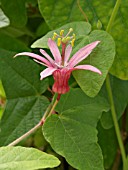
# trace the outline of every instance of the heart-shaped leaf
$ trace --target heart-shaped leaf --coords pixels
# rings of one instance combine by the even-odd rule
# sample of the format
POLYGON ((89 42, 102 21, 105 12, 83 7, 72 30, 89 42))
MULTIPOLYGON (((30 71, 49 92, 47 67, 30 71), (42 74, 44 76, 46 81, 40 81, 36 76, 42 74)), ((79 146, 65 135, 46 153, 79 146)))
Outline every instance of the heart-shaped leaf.
POLYGON ((94 97, 98 93, 102 86, 108 72, 113 62, 115 54, 115 44, 112 38, 108 33, 104 31, 100 31, 96 30, 96 31, 91 32, 91 34, 87 37, 84 38, 76 48, 75 51, 81 47, 79 46, 84 46, 84 45, 94 41, 98 40, 102 41, 100 43, 87 59, 84 60, 86 61, 81 63, 86 64, 84 63, 89 64, 94 66, 101 70, 102 74, 103 75, 100 75, 90 71, 78 70, 74 71, 73 74, 77 82, 83 91, 88 95, 92 97, 94 97))

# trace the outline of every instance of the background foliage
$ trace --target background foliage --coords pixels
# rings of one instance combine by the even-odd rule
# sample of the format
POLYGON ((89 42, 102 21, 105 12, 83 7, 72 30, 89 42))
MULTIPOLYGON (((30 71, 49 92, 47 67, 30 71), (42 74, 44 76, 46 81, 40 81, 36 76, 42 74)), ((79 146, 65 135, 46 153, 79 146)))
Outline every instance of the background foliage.
POLYGON ((105 31, 113 9, 116 0, 93 0, 89 1, 81 0, 64 0, 63 2, 59 0, 13 0, 9 2, 8 0, 0 0, 0 93, 0 117, 1 121, 0 128, 0 146, 4 146, 0 148, 0 169, 4 170, 9 168, 22 170, 23 169, 29 170, 42 168, 43 169, 50 168, 58 170, 71 170, 75 169, 84 170, 122 170, 122 162, 116 135, 111 114, 111 109, 106 88, 105 80, 108 73, 110 76, 111 84, 115 107, 125 147, 126 153, 128 152, 128 138, 127 134, 128 130, 128 110, 127 106, 128 102, 128 55, 127 51, 128 37, 128 5, 127 0, 122 0, 117 16, 112 26, 110 34, 105 31), (54 31, 58 33, 62 28, 66 32, 71 26, 76 36, 75 45, 73 49, 72 55, 80 48, 93 41, 100 40, 100 44, 87 59, 83 63, 92 64, 101 70, 102 76, 96 74, 88 71, 74 71, 73 75, 70 79, 69 84, 71 88, 70 92, 62 96, 55 110, 59 115, 53 115, 47 119, 42 129, 39 129, 37 132, 21 142, 18 147, 4 147, 22 135, 36 125, 43 115, 46 109, 51 101, 52 95, 49 90, 54 82, 51 76, 40 82, 39 74, 45 67, 39 65, 29 58, 21 57, 14 59, 13 57, 16 53, 24 51, 31 51, 39 54, 39 48, 44 48, 50 54, 47 44, 47 39, 52 36, 54 31), (27 147, 35 147, 31 149, 27 147))

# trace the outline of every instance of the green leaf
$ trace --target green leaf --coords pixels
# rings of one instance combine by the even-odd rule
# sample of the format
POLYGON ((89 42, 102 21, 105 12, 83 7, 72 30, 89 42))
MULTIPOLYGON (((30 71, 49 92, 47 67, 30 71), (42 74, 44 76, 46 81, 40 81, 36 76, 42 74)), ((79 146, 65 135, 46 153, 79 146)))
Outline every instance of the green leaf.
POLYGON ((6 34, 2 32, 0 32, 0 41, 1 39, 0 44, 0 48, 11 51, 15 51, 19 52, 24 51, 30 51, 30 49, 22 42, 6 34))
POLYGON ((1 0, 1 2, 2 8, 6 15, 9 17, 11 25, 16 25, 14 26, 22 27, 26 24, 27 20, 27 15, 25 5, 25 0, 21 0, 15 1, 17 0, 11 0, 11 3, 8 3, 8 0, 1 0))
POLYGON ((73 74, 77 82, 83 91, 88 95, 92 97, 94 97, 98 93, 102 86, 108 72, 108 71, 112 64, 114 59, 115 53, 115 44, 112 38, 108 33, 104 31, 100 31, 96 30, 96 31, 91 32, 91 34, 87 37, 82 40, 76 49, 73 50, 77 51, 80 47, 84 46, 89 43, 98 40, 102 41, 100 43, 87 59, 84 60, 86 61, 81 63, 84 64, 89 64, 94 66, 101 70, 102 74, 102 75, 89 71, 81 70, 77 70, 73 72, 73 74))
POLYGON ((71 89, 70 92, 62 96, 56 108, 56 111, 60 114, 56 115, 53 115, 47 119, 43 127, 43 132, 46 139, 51 145, 54 150, 59 154, 66 158, 69 164, 70 164, 77 169, 81 170, 85 169, 88 170, 92 169, 102 170, 103 168, 103 163, 101 151, 98 144, 97 143, 97 133, 96 126, 99 119, 103 110, 108 110, 108 104, 104 98, 99 96, 95 97, 96 98, 91 98, 87 96, 79 89, 71 89))
POLYGON ((127 0, 123 0, 121 4, 119 9, 118 14, 111 30, 111 34, 114 38, 116 43, 117 50, 116 52, 116 56, 114 62, 110 71, 112 74, 119 78, 123 80, 128 80, 128 55, 127 51, 128 37, 128 22, 127 17, 128 19, 128 14, 127 10, 128 6, 127 0))
POLYGON ((1 9, 0 7, 0 28, 8 26, 10 23, 9 19, 7 18, 1 9))
MULTIPOLYGON (((109 19, 111 15, 112 10, 114 6, 115 2, 114 0, 109 0, 104 4, 104 0, 91 1, 77 0, 69 0, 63 3, 62 3, 58 0, 48 0, 50 1, 44 0, 38 0, 39 8, 42 15, 45 20, 51 29, 54 29, 65 24, 75 21, 83 21, 81 20, 88 21, 85 19, 88 18, 89 22, 94 26, 92 27, 97 28, 97 24, 99 21, 103 24, 103 28, 105 28, 108 23, 109 19), (106 12, 106 11, 110 11, 107 14, 108 14, 106 18, 106 12), (83 12, 81 11, 79 7, 83 10, 83 12)), ((127 6, 127 2, 123 2, 124 6, 127 6)), ((125 11, 128 11, 124 9, 122 9, 125 11)), ((127 13, 124 14, 127 16, 127 13)), ((126 1, 128 0, 123 0, 126 1)))
POLYGON ((94 104, 90 104, 92 105, 83 106, 72 109, 67 110, 58 115, 53 115, 47 119, 43 127, 43 132, 46 139, 51 145, 54 150, 59 154, 63 156, 67 160, 69 164, 77 169, 81 170, 85 169, 88 170, 93 169, 91 170, 98 169, 103 170, 103 160, 101 151, 99 146, 97 142, 97 134, 96 125, 99 118, 101 116, 102 108, 94 104))
POLYGON ((30 46, 33 48, 49 48, 47 44, 48 40, 48 38, 52 38, 53 37, 53 33, 55 32, 59 34, 61 30, 64 30, 66 35, 71 27, 72 29, 73 27, 73 32, 74 32, 76 36, 76 40, 88 34, 91 30, 91 26, 90 24, 86 22, 81 21, 79 22, 75 22, 69 23, 55 30, 49 32, 44 36, 36 41, 30 46))
MULTIPOLYGON (((60 2, 62 1, 56 0, 48 0, 50 1, 44 0, 38 0, 40 12, 51 29, 54 29, 58 27, 73 21, 79 21, 86 20, 85 15, 93 26, 93 28, 94 28, 98 27, 96 26, 99 19, 103 26, 104 31, 106 28, 109 20, 113 9, 115 4, 115 0, 110 0, 106 1, 104 6, 104 0, 89 1, 81 0, 80 1, 74 0, 70 0, 63 3, 60 2), (81 7, 85 14, 83 16, 83 14, 80 9, 79 6, 81 7), (106 15, 106 11, 108 11, 107 16, 106 15)), ((128 34, 128 22, 127 17, 128 19, 128 14, 127 10, 128 6, 127 0, 123 0, 118 11, 118 14, 113 25, 111 30, 111 34, 114 38, 116 42, 117 51, 116 53, 116 57, 112 67, 110 71, 112 74, 124 80, 128 80, 128 59, 127 54, 128 34)))
POLYGON ((61 1, 57 0, 52 0, 48 1, 44 0, 45 1, 39 0, 38 0, 39 8, 42 15, 47 23, 51 29, 54 29, 63 25, 67 23, 69 23, 73 21, 79 21, 84 18, 81 13, 77 5, 77 1, 75 0, 65 1, 67 2, 62 3, 61 1))
POLYGON ((58 113, 60 113, 69 109, 72 108, 85 105, 92 104, 98 104, 96 105, 100 106, 104 107, 104 111, 108 111, 109 109, 109 105, 106 99, 106 98, 103 97, 98 94, 96 97, 92 98, 87 96, 81 89, 77 88, 75 89, 69 89, 71 90, 67 93, 61 96, 60 100, 58 104, 55 109, 58 113))
MULTIPOLYGON (((122 115, 123 114, 126 107, 128 103, 128 81, 124 81, 116 78, 117 77, 111 76, 111 84, 113 97, 116 111, 118 120, 122 115)), ((101 119, 101 123, 104 128, 107 129, 111 128, 113 125, 113 120, 111 115, 111 111, 107 111, 109 112, 104 112, 102 115, 101 119)), ((105 98, 105 95, 107 100, 108 95, 106 89, 105 88, 103 94, 105 98)))
POLYGON ((114 127, 110 129, 107 129, 107 130, 102 127, 100 123, 98 125, 98 140, 99 140, 98 142, 102 150, 103 155, 104 159, 104 165, 105 169, 113 169, 111 168, 115 160, 116 155, 119 147, 118 144, 117 138, 116 136, 114 127))
POLYGON ((49 31, 51 30, 49 28, 45 21, 41 23, 38 28, 36 32, 36 36, 39 37, 40 37, 44 35, 49 31))
POLYGON ((22 169, 29 170, 33 170, 45 168, 52 168, 57 166, 61 163, 60 162, 55 156, 47 154, 43 152, 33 148, 15 147, 1 147, 0 150, 0 169, 3 170, 24 170, 22 169))
POLYGON ((14 54, 14 53, 3 50, 0 50, 0 75, 6 95, 7 99, 7 102, 4 114, 3 114, 1 122, 0 145, 0 146, 9 144, 11 142, 25 133, 37 124, 43 115, 49 103, 47 99, 47 98, 42 95, 46 90, 48 86, 48 82, 46 78, 44 81, 40 81, 40 71, 43 70, 43 66, 41 67, 37 64, 33 62, 30 58, 25 57, 21 57, 13 58, 14 54))
POLYGON ((3 88, 2 81, 0 79, 0 96, 4 98, 6 97, 5 92, 3 88))

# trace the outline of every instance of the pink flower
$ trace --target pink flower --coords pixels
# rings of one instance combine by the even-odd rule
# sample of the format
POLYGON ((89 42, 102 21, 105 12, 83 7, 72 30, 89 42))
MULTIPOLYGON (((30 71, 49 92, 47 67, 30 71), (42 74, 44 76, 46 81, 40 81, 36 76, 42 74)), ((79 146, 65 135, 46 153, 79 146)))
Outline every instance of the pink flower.
POLYGON ((99 43, 101 41, 96 41, 89 44, 79 50, 73 55, 71 59, 70 60, 70 55, 72 51, 72 47, 70 44, 65 48, 64 52, 64 56, 62 57, 58 48, 56 44, 53 40, 49 38, 48 41, 48 45, 52 54, 54 58, 53 60, 43 49, 40 49, 41 54, 42 53, 45 58, 39 55, 33 53, 27 52, 23 52, 15 55, 15 57, 17 56, 26 55, 31 57, 34 58, 34 62, 35 61, 47 67, 47 68, 40 73, 41 78, 40 78, 41 80, 48 76, 53 75, 55 81, 53 86, 52 89, 55 92, 61 94, 63 94, 69 91, 69 88, 68 81, 70 77, 72 71, 75 70, 81 69, 85 70, 89 70, 95 72, 99 74, 101 74, 101 71, 95 67, 91 65, 76 65, 86 58, 99 43))

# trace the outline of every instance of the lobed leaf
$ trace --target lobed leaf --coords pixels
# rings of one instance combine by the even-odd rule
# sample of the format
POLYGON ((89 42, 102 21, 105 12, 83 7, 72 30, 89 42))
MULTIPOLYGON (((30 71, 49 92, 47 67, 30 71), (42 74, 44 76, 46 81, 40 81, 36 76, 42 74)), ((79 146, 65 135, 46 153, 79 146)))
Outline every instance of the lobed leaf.
POLYGON ((46 139, 57 153, 63 156, 68 162, 71 165, 77 169, 81 170, 85 169, 88 170, 92 169, 93 170, 103 169, 103 160, 101 151, 99 146, 97 143, 97 137, 96 124, 101 114, 101 112, 100 108, 96 107, 96 105, 90 105, 92 106, 87 105, 89 106, 85 106, 72 109, 62 112, 59 116, 55 115, 53 115, 47 119, 43 127, 43 132, 46 139))
POLYGON ((102 97, 98 96, 95 98, 90 98, 83 93, 80 89, 75 89, 64 95, 60 101, 56 109, 56 111, 60 113, 57 115, 53 115, 46 119, 46 121, 43 127, 43 132, 44 136, 49 143, 50 143, 52 147, 56 152, 64 157, 68 162, 71 165, 77 169, 82 170, 84 169, 89 170, 100 170, 104 169, 103 166, 103 160, 101 151, 99 146, 97 142, 97 131, 96 129, 97 123, 101 115, 103 110, 108 110, 108 105, 102 97), (63 104, 62 106, 62 102, 63 100, 63 104))
POLYGON ((21 57, 14 59, 13 57, 15 53, 9 52, 4 50, 0 50, 0 75, 7 99, 6 107, 4 113, 2 117, 0 128, 1 128, 0 137, 0 146, 9 144, 11 142, 25 133, 37 124, 43 115, 49 103, 46 97, 42 95, 46 90, 48 86, 48 82, 46 78, 44 81, 40 81, 40 75, 39 77, 40 72, 43 68, 26 57, 21 57))

